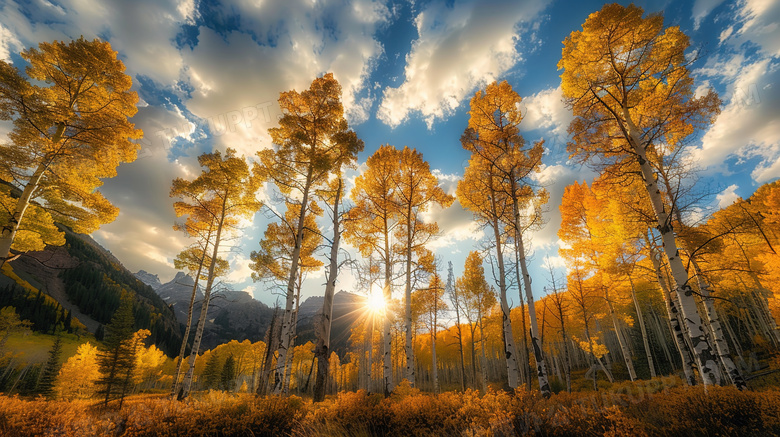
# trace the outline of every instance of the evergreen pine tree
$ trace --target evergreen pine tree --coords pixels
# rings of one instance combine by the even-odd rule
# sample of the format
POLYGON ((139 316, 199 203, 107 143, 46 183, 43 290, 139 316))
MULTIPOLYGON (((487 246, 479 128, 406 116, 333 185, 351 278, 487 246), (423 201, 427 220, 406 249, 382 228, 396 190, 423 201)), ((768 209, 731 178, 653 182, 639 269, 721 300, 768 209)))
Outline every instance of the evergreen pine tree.
POLYGON ((236 361, 231 353, 226 360, 223 366, 221 374, 221 385, 224 390, 229 391, 233 391, 235 387, 236 369, 236 361))
POLYGON ((62 340, 59 334, 55 339, 52 347, 49 352, 49 357, 43 368, 41 376, 38 383, 37 392, 47 397, 51 397, 53 394, 54 384, 63 363, 60 360, 62 352, 62 340))
POLYGON ((66 316, 64 321, 63 328, 65 330, 69 333, 73 333, 73 329, 71 325, 72 323, 72 314, 70 310, 67 310, 66 316))
POLYGON ((126 376, 128 369, 133 367, 135 360, 135 349, 132 343, 134 325, 133 308, 133 297, 128 293, 123 293, 120 306, 105 329, 105 338, 98 359, 101 376, 97 382, 100 389, 98 393, 104 397, 104 405, 108 405, 109 401, 116 399, 120 399, 120 407, 129 382, 126 376))
POLYGON ((217 352, 211 354, 206 363, 203 373, 201 377, 203 381, 203 389, 217 388, 221 379, 222 368, 217 352))

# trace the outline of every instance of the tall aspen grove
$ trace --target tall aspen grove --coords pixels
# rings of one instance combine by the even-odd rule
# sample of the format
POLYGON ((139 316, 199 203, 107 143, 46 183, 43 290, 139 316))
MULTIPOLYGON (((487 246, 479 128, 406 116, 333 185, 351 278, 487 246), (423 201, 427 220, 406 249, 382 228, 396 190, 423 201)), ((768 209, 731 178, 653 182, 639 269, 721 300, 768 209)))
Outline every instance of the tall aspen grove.
POLYGON ((647 2, 455 0, 231 1, 188 0, 83 2, 10 0, 0 4, 0 435, 61 436, 508 436, 771 436, 780 431, 780 0, 647 2))

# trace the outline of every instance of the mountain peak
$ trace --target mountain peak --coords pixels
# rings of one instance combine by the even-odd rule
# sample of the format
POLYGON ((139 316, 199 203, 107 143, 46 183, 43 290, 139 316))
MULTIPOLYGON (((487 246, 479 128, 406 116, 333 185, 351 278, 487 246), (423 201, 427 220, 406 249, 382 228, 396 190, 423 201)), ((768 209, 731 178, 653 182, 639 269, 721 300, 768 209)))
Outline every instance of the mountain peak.
POLYGON ((194 285, 194 279, 189 275, 183 272, 179 271, 171 282, 175 283, 189 286, 194 285))
POLYGON ((158 288, 162 285, 157 275, 149 273, 144 270, 141 270, 133 275, 142 282, 156 290, 158 288))

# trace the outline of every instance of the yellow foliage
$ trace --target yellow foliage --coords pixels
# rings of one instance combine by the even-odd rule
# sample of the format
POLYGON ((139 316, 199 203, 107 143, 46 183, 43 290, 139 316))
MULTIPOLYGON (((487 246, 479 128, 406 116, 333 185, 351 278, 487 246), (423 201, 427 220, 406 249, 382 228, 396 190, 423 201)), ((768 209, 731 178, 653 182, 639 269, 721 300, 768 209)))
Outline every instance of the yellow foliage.
POLYGON ((665 384, 648 384, 645 390, 633 384, 616 392, 555 394, 547 400, 538 393, 521 389, 513 393, 490 390, 482 396, 472 389, 461 393, 423 394, 413 390, 387 398, 377 394, 369 395, 365 391, 343 392, 325 402, 313 404, 295 396, 258 398, 251 394, 230 395, 223 392, 209 392, 180 403, 161 397, 131 397, 121 412, 92 408, 86 401, 66 401, 24 400, 17 397, 0 396, 0 435, 114 436, 120 428, 122 436, 288 435, 293 436, 367 435, 400 436, 455 435, 485 436, 496 435, 533 436, 600 435, 621 436, 721 434, 726 435, 777 435, 780 430, 780 393, 777 389, 741 392, 731 387, 710 387, 706 395, 701 387, 671 387, 665 384))
POLYGON ((99 368, 97 360, 98 349, 88 342, 79 346, 76 354, 68 359, 61 368, 55 386, 55 391, 60 398, 69 399, 87 399, 92 397, 96 393, 97 389, 96 381, 100 376, 99 368))

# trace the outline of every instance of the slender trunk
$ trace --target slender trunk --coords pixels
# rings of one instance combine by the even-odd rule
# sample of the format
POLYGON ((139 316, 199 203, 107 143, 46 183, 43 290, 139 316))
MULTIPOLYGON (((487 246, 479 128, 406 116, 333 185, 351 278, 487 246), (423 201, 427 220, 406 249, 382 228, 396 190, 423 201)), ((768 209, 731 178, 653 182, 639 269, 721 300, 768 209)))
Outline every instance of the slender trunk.
POLYGON ((777 323, 768 306, 767 300, 767 296, 771 296, 771 294, 763 285, 760 281, 757 274, 751 270, 749 274, 756 287, 757 301, 758 299, 761 309, 761 310, 770 331, 770 337, 776 348, 780 348, 780 329, 777 324, 777 323))
POLYGON ((641 310, 632 278, 629 275, 628 277, 631 288, 631 293, 637 316, 637 322, 640 326, 643 343, 650 373, 651 379, 657 377, 656 373, 651 350, 650 347, 646 328, 643 315, 641 310))
POLYGON ((650 256, 657 278, 658 283, 661 288, 669 317, 672 330, 672 335, 680 355, 685 378, 689 386, 696 386, 696 377, 694 371, 695 365, 691 354, 686 342, 683 327, 678 317, 678 309, 676 303, 672 298, 666 282, 663 277, 660 259, 661 255, 657 250, 647 235, 643 235, 648 248, 650 251, 650 256))
MULTIPOLYGON (((4 265, 6 261, 12 260, 11 252, 11 248, 25 213, 30 203, 34 193, 44 174, 48 169, 50 163, 45 163, 41 162, 37 167, 30 178, 25 185, 20 196, 17 200, 14 210, 10 217, 8 224, 4 225, 0 231, 0 268, 4 265)), ((63 122, 58 122, 56 130, 51 140, 52 144, 56 144, 60 142, 66 126, 63 122)))
POLYGON ((303 272, 300 272, 296 287, 295 306, 291 322, 290 339, 290 344, 291 348, 287 358, 287 362, 284 368, 285 371, 283 381, 282 395, 288 396, 289 392, 295 351, 295 342, 297 335, 297 326, 300 303, 300 295, 302 283, 303 272))
MULTIPOLYGON (((298 274, 298 268, 304 230, 305 220, 308 204, 309 192, 311 188, 313 176, 313 168, 310 164, 302 194, 301 206, 298 220, 294 246, 290 262, 290 270, 286 290, 286 294, 285 311, 280 332, 280 342, 278 352, 278 357, 276 369, 277 375, 283 375, 287 359, 287 355, 291 340, 291 328, 293 307, 295 292, 295 285, 298 274)), ((284 381, 284 378, 279 378, 273 390, 273 394, 278 395, 282 393, 284 381)))
MULTIPOLYGON (((456 319, 456 329, 458 337, 458 347, 460 359, 460 378, 461 390, 465 392, 465 368, 463 348, 462 335, 462 330, 460 316, 460 309, 459 298, 457 289, 453 283, 452 285, 452 290, 454 294, 456 319)), ((451 262, 450 264, 450 270, 451 268, 451 262)))
POLYGON ((171 398, 175 397, 180 385, 181 370, 184 356, 190 333, 192 323, 192 319, 194 311, 194 306, 197 293, 197 289, 202 271, 205 262, 207 250, 211 234, 211 229, 209 229, 204 247, 195 278, 191 294, 185 331, 177 360, 177 364, 171 391, 170 396, 171 398))
POLYGON ((707 281, 702 277, 701 272, 695 259, 690 259, 699 285, 700 291, 712 332, 713 338, 713 343, 728 377, 732 384, 740 390, 745 390, 747 387, 745 380, 739 372, 730 355, 728 344, 724 338, 722 329, 715 307, 707 281))
POLYGON ((676 291, 680 304, 680 309, 691 336, 692 346, 705 386, 712 385, 719 385, 722 377, 718 364, 718 360, 707 340, 697 308, 693 291, 688 283, 689 277, 686 269, 679 254, 671 218, 667 212, 651 166, 647 159, 645 146, 641 143, 639 131, 631 120, 628 108, 624 106, 623 113, 628 129, 627 139, 637 155, 637 159, 650 201, 657 219, 657 228, 661 235, 664 251, 667 257, 676 285, 676 291))
POLYGON ((371 392, 374 386, 373 381, 373 343, 374 320, 372 317, 371 324, 371 328, 366 337, 367 347, 368 350, 367 355, 367 380, 366 382, 368 391, 371 392))
POLYGON ((434 307, 433 312, 432 335, 431 339, 432 341, 432 368, 433 390, 436 395, 439 391, 438 366, 436 349, 436 345, 438 321, 438 301, 439 297, 438 290, 433 290, 434 294, 434 307))
MULTIPOLYGON (((660 318, 654 310, 652 305, 648 303, 647 307, 651 318, 653 322, 654 333, 664 353, 665 358, 670 364, 671 369, 674 371, 675 367, 662 326, 660 318)), ((672 334, 673 342, 675 341, 670 322, 667 317, 665 326, 672 334)))
POLYGON ((478 389, 477 385, 477 372, 476 349, 476 341, 475 336, 477 324, 476 322, 470 322, 471 340, 471 349, 472 371, 472 384, 474 389, 478 389))
MULTIPOLYGON (((522 274, 523 284, 526 294, 526 298, 530 322, 530 337, 536 364, 537 377, 541 393, 545 397, 549 397, 551 394, 546 367, 541 352, 541 346, 539 338, 539 331, 535 309, 535 305, 533 293, 531 287, 531 280, 527 265, 523 240, 522 231, 520 227, 518 200, 514 190, 515 181, 513 176, 511 182, 513 190, 512 194, 514 219, 515 237, 517 248, 516 253, 519 258, 519 262, 522 274)), ((518 282, 518 289, 520 285, 518 282)))
POLYGON ((610 315, 621 352, 623 356, 626 367, 629 374, 629 377, 632 382, 636 380, 636 374, 633 365, 631 354, 627 347, 626 343, 623 338, 613 306, 612 302, 609 296, 608 288, 604 285, 605 299, 607 303, 608 310, 610 315))
POLYGON ((40 164, 35 171, 25 186, 20 197, 18 198, 13 212, 10 217, 8 224, 4 225, 0 234, 0 268, 6 262, 14 258, 11 254, 11 248, 25 213, 31 201, 32 196, 47 168, 44 164, 40 164))
POLYGON ((564 353, 565 365, 565 371, 567 391, 569 393, 571 393, 571 362, 569 354, 569 347, 567 335, 564 322, 564 318, 563 313, 561 308, 559 312, 560 315, 564 353))
POLYGON ((518 370, 517 353, 511 325, 510 312, 507 300, 507 291, 504 262, 501 246, 501 240, 499 220, 499 216, 496 198, 496 190, 494 186, 494 176, 490 175, 488 183, 489 183, 492 220, 491 224, 494 231, 494 235, 496 246, 496 254, 499 271, 499 281, 500 303, 502 314, 502 329, 504 340, 504 350, 506 359, 507 377, 507 381, 510 389, 515 390, 518 386, 518 370))
POLYGON ((406 218, 407 222, 406 249, 405 276, 405 292, 404 296, 405 308, 405 344, 406 366, 404 374, 411 387, 415 387, 415 376, 414 355, 412 333, 411 291, 412 250, 412 244, 414 225, 412 218, 412 196, 410 196, 407 207, 407 214, 406 218))
POLYGON ((518 369, 517 354, 511 326, 510 311, 508 305, 506 293, 505 270, 501 248, 501 239, 498 220, 494 220, 493 224, 497 258, 499 270, 500 303, 502 314, 502 320, 508 383, 509 387, 513 390, 518 387, 518 369))
POLYGON ((261 367, 261 376, 260 381, 256 388, 256 393, 258 396, 266 394, 271 373, 273 369, 272 363, 275 352, 277 348, 278 338, 278 332, 276 329, 278 314, 278 308, 275 306, 270 324, 267 337, 266 349, 261 367))
POLYGON ((740 279, 745 289, 745 294, 750 306, 752 309, 756 319, 764 335, 774 347, 777 347, 774 337, 773 332, 768 323, 763 310, 764 308, 760 301, 761 300, 757 289, 751 289, 746 285, 742 279, 740 279))
POLYGON ((520 374, 520 378, 524 381, 527 391, 531 391, 531 372, 529 358, 529 352, 526 332, 527 328, 525 313, 525 299, 522 292, 522 286, 519 250, 519 245, 517 239, 515 239, 515 270, 518 289, 521 316, 522 348, 522 354, 518 357, 521 362, 519 366, 520 374))
POLYGON ((727 314, 726 317, 722 317, 727 332, 731 338, 739 356, 744 360, 744 353, 741 347, 739 339, 732 330, 730 321, 727 314))
POLYGON ((487 393, 488 386, 487 381, 487 362, 485 350, 485 343, 486 339, 484 333, 484 322, 481 316, 479 321, 480 337, 481 360, 482 382, 482 386, 483 392, 487 393))
POLYGON ((223 202, 219 220, 213 245, 213 250, 208 271, 208 278, 200 315, 191 353, 189 359, 189 368, 182 383, 182 388, 179 393, 178 399, 181 400, 187 397, 191 389, 194 370, 200 344, 205 326, 207 313, 213 284, 215 279, 214 273, 219 252, 218 253, 226 212, 226 208, 227 196, 225 196, 223 202))
POLYGON ((314 402, 320 402, 324 400, 326 384, 329 377, 329 357, 330 351, 329 347, 332 319, 333 304, 336 282, 338 275, 338 255, 340 243, 340 221, 339 210, 343 179, 339 177, 333 205, 333 240, 330 252, 330 260, 324 299, 317 331, 317 342, 315 348, 315 357, 317 357, 317 374, 314 389, 314 402))
MULTIPOLYGON (((384 346, 383 353, 383 394, 387 397, 391 394, 394 388, 393 377, 392 348, 392 328, 390 318, 389 310, 386 310, 383 319, 384 346)), ((390 246, 387 216, 384 220, 385 270, 385 282, 383 292, 385 305, 389 305, 392 298, 392 291, 391 287, 392 275, 391 250, 390 246)))

